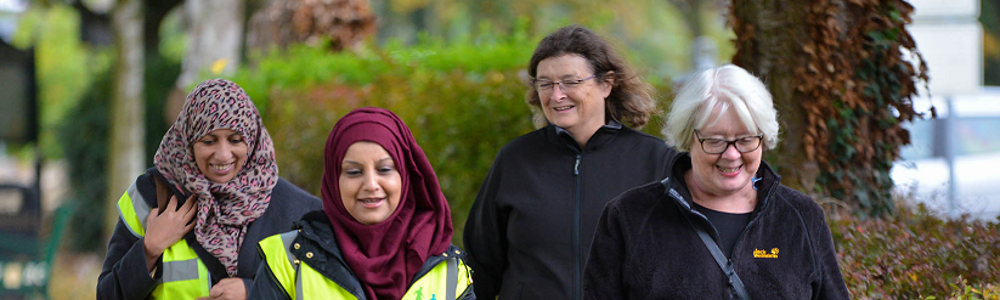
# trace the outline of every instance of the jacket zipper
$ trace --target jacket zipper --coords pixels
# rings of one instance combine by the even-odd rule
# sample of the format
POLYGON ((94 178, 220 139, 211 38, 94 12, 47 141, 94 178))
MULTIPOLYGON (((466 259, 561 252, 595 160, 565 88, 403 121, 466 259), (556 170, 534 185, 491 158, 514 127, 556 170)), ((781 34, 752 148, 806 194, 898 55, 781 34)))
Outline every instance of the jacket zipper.
POLYGON ((573 233, 574 267, 574 288, 572 294, 573 295, 572 299, 580 299, 581 281, 582 274, 581 267, 581 261, 582 257, 580 249, 580 244, 581 210, 581 178, 579 168, 582 157, 582 153, 577 153, 574 166, 574 176, 576 177, 575 196, 574 222, 573 233))
MULTIPOLYGON (((744 236, 755 223, 758 218, 759 218, 761 214, 759 211, 752 220, 750 220, 738 237, 736 242, 734 245, 734 252, 736 247, 740 245, 744 236)), ((772 195, 778 184, 772 184, 772 186, 768 188, 767 192, 763 196, 764 199, 768 199, 772 195)), ((758 201, 763 201, 762 199, 758 199, 758 201)), ((761 210, 763 212, 763 206, 761 210)), ((732 262, 731 258, 730 260, 731 264, 732 262)))

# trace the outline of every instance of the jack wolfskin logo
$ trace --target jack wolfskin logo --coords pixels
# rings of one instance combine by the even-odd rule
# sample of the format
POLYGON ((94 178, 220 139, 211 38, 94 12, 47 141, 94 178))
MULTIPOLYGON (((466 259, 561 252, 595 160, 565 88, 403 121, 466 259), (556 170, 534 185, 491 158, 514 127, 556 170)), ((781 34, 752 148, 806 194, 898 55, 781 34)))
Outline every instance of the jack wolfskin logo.
POLYGON ((761 250, 755 248, 753 252, 754 259, 755 258, 778 258, 779 249, 777 248, 772 248, 769 254, 766 250, 761 250))

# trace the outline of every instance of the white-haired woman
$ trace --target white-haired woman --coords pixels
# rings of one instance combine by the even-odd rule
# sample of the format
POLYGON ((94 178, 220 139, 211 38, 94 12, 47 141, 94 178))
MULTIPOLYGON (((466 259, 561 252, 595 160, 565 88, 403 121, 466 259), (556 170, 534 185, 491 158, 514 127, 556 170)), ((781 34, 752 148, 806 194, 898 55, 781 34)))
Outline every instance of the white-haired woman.
POLYGON ((672 161, 670 177, 626 192, 607 205, 598 224, 584 277, 584 299, 848 299, 849 295, 840 272, 830 231, 825 222, 823 211, 809 196, 779 184, 780 178, 762 159, 764 149, 776 147, 779 127, 771 96, 759 79, 737 66, 728 65, 697 73, 682 87, 672 105, 664 132, 667 142, 682 152, 672 161))

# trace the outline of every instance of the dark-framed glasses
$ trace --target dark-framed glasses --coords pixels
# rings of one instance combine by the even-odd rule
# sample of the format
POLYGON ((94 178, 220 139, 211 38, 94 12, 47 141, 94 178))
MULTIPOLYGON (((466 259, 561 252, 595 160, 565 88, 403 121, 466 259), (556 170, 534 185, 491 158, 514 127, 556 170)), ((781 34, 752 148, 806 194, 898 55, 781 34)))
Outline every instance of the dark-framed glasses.
POLYGON ((569 91, 574 89, 582 84, 586 80, 595 78, 597 74, 581 79, 567 79, 559 81, 554 81, 542 79, 536 79, 532 82, 537 91, 545 93, 546 92, 552 92, 554 88, 557 84, 562 91, 569 91))
POLYGON ((759 148, 762 142, 763 134, 737 137, 735 140, 729 140, 714 138, 702 138, 696 129, 694 132, 698 141, 699 141, 704 152, 708 154, 720 154, 726 151, 730 145, 733 145, 738 152, 743 153, 751 152, 759 148))

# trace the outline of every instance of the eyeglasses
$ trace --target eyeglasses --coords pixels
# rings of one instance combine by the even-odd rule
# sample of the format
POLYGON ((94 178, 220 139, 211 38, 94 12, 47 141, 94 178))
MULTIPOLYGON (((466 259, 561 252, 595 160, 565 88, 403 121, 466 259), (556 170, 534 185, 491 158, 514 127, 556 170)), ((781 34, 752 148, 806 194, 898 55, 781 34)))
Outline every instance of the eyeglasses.
POLYGON ((735 140, 728 140, 713 138, 702 138, 696 129, 694 132, 704 152, 708 154, 720 154, 724 152, 728 149, 729 145, 733 145, 738 152, 743 153, 751 152, 759 148, 762 140, 763 134, 758 135, 737 137, 735 140))
POLYGON ((539 79, 534 80, 533 84, 537 91, 543 93, 547 93, 553 91, 554 87, 558 85, 562 91, 566 92, 574 89, 579 86, 585 81, 589 79, 595 78, 596 74, 582 79, 568 79, 560 81, 554 81, 539 79))

